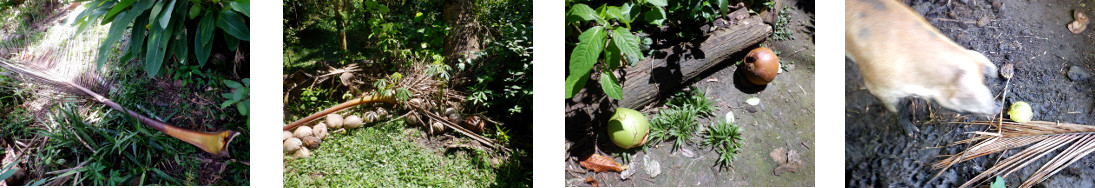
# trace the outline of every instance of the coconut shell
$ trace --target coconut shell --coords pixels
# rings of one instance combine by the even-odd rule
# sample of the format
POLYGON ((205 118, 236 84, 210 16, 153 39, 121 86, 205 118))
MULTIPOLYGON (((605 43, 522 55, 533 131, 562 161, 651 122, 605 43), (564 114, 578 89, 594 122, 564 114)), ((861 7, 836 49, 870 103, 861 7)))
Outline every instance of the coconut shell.
POLYGON ((289 131, 283 131, 283 141, 294 137, 293 133, 289 131))
POLYGON ((743 60, 745 67, 745 77, 750 83, 758 85, 765 85, 771 82, 778 73, 780 68, 779 60, 776 54, 771 50, 765 47, 760 47, 750 51, 743 60))
POLYGON ((362 126, 363 125, 362 118, 359 117, 355 115, 350 115, 345 119, 344 126, 348 129, 354 129, 362 126))
POLYGON ((310 152, 308 148, 301 148, 295 152, 292 156, 295 158, 305 158, 310 157, 310 152))
POLYGON ((300 126, 293 132, 294 137, 298 138, 302 138, 308 136, 310 136, 314 134, 311 127, 305 126, 300 126))
POLYGON ((378 107, 376 110, 376 114, 378 118, 387 118, 389 114, 383 107, 378 107))
POLYGON ((407 116, 406 117, 405 119, 408 124, 411 125, 417 125, 421 124, 421 119, 416 112, 411 112, 411 114, 407 116))
POLYGON ((343 116, 338 114, 332 113, 333 114, 328 114, 326 117, 326 121, 327 125, 333 128, 335 127, 339 127, 340 128, 344 126, 344 120, 343 116))
POLYGON ((328 130, 327 125, 322 122, 319 123, 313 127, 313 135, 321 139, 325 138, 328 134, 328 130))
POLYGON ((365 124, 370 124, 378 121, 379 119, 379 115, 375 112, 369 111, 364 114, 364 118, 363 119, 365 124))
POLYGON ((288 153, 293 153, 300 149, 302 145, 302 141, 298 138, 293 137, 293 138, 286 139, 283 143, 283 152, 288 153))
POLYGON ((436 121, 432 123, 431 130, 431 134, 439 134, 444 132, 445 131, 445 127, 443 123, 438 121, 436 121))
POLYGON ((302 139, 304 147, 311 149, 315 149, 319 147, 322 141, 321 140, 321 139, 315 136, 307 136, 309 137, 305 137, 302 139))
POLYGON ((485 125, 484 121, 478 116, 472 116, 468 117, 463 121, 462 126, 466 129, 470 130, 477 133, 481 133, 484 131, 485 125))

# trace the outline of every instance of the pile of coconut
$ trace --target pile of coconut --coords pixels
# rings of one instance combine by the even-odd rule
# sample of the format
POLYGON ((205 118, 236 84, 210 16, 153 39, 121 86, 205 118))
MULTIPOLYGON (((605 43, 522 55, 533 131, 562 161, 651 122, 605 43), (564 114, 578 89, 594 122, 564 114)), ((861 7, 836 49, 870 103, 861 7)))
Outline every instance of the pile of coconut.
POLYGON ((387 118, 389 114, 382 108, 378 108, 374 111, 369 111, 364 113, 364 118, 354 115, 344 116, 336 113, 328 114, 325 119, 312 126, 300 126, 291 131, 283 131, 283 151, 288 154, 292 154, 293 158, 305 158, 310 156, 310 151, 318 148, 322 142, 329 134, 329 129, 333 132, 343 132, 361 127, 362 125, 374 123, 383 118, 387 118))

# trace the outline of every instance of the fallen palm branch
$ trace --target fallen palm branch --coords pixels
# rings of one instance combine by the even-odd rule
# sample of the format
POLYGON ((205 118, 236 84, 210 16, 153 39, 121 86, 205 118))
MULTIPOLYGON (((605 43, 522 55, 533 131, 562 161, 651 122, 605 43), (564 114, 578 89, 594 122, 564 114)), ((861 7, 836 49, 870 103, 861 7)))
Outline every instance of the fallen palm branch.
POLYGON ((240 133, 231 130, 216 132, 201 132, 184 129, 162 122, 155 120, 125 108, 105 97, 90 90, 73 80, 67 80, 59 76, 48 71, 39 70, 18 64, 6 59, 0 58, 0 66, 9 71, 17 73, 23 80, 40 83, 52 86, 54 90, 60 91, 71 94, 84 95, 88 96, 94 100, 104 104, 115 110, 123 112, 158 131, 198 147, 204 151, 211 154, 221 156, 228 156, 228 143, 240 133))
POLYGON ((1005 159, 966 182, 960 187, 970 187, 994 176, 1000 176, 1005 177, 1065 146, 1065 149, 1058 154, 1031 175, 1020 187, 1030 187, 1045 180, 1071 164, 1076 162, 1095 151, 1095 126, 1065 123, 1038 121, 1033 121, 1024 123, 991 121, 976 121, 968 124, 989 125, 998 130, 983 132, 974 132, 975 137, 957 142, 955 144, 977 143, 958 154, 953 155, 932 164, 932 169, 940 169, 939 173, 945 172, 950 166, 979 157, 1021 147, 1027 146, 1027 148, 1005 159))
MULTIPOLYGON (((283 127, 283 131, 289 131, 325 116, 354 106, 375 103, 387 103, 400 106, 409 112, 392 120, 399 119, 411 115, 422 114, 436 122, 440 122, 450 129, 496 149, 507 152, 512 152, 501 144, 477 134, 442 116, 430 111, 439 105, 448 102, 462 103, 464 98, 444 85, 443 81, 435 80, 438 71, 431 71, 429 66, 422 64, 415 64, 414 66, 408 67, 400 72, 411 72, 404 78, 402 74, 396 73, 370 82, 379 83, 384 87, 378 86, 376 91, 369 95, 354 99, 314 113, 304 118, 295 121, 283 127)), ((340 72, 334 68, 331 72, 320 76, 328 76, 349 73, 345 71, 340 72)), ((345 83, 352 82, 353 75, 339 77, 345 83)), ((485 118, 488 122, 498 123, 485 118)))

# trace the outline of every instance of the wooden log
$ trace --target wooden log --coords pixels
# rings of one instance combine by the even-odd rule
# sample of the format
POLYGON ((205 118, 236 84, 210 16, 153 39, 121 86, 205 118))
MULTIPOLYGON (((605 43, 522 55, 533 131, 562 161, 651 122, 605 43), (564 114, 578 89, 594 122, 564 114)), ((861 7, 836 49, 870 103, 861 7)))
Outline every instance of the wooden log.
POLYGON ((639 109, 665 96, 671 95, 678 91, 681 84, 693 79, 701 73, 712 68, 731 57, 733 53, 738 52, 763 41, 772 31, 771 26, 763 23, 761 17, 754 15, 740 21, 735 25, 730 25, 712 32, 705 41, 686 52, 675 52, 671 49, 664 49, 669 55, 658 58, 648 58, 631 67, 625 69, 625 78, 622 86, 623 90, 623 100, 619 101, 619 106, 634 109, 639 109))

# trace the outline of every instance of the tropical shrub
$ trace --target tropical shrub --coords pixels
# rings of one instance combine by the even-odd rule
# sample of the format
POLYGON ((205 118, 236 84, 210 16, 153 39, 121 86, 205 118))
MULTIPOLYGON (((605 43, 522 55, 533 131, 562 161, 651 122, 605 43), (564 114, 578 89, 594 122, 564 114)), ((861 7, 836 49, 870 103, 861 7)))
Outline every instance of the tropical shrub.
POLYGON ((97 67, 101 68, 104 63, 110 56, 111 51, 125 33, 130 33, 130 38, 120 62, 125 62, 133 58, 142 59, 144 69, 149 77, 158 76, 165 60, 173 57, 181 64, 186 65, 195 60, 199 66, 203 66, 211 57, 215 36, 221 35, 228 51, 236 51, 241 41, 249 41, 249 0, 94 0, 87 0, 85 10, 79 13, 73 24, 78 26, 77 33, 81 33, 92 24, 103 24, 112 23, 107 36, 101 44, 97 58, 97 67))

